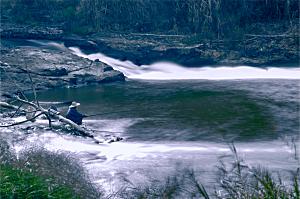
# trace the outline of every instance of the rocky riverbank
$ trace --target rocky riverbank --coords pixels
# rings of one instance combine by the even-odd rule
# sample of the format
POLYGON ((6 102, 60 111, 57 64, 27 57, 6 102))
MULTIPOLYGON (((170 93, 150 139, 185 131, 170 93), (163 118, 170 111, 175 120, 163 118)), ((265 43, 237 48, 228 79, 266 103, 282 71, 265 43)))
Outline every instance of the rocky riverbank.
POLYGON ((229 66, 242 65, 257 66, 261 67, 273 65, 294 65, 299 63, 299 34, 288 33, 277 35, 247 35, 243 38, 239 40, 201 40, 195 36, 187 35, 166 35, 144 34, 98 34, 87 37, 96 44, 101 52, 109 56, 123 60, 130 60, 137 64, 150 64, 157 61, 170 61, 190 67, 197 67, 210 65, 225 65, 229 66))
MULTIPOLYGON (((0 102, 9 101, 11 95, 20 91, 25 92, 32 92, 32 85, 38 90, 42 90, 63 87, 78 87, 93 84, 99 84, 120 81, 125 81, 125 76, 120 72, 115 70, 110 66, 98 61, 96 62, 73 55, 68 48, 61 44, 42 40, 28 40, 29 38, 24 37, 19 38, 1 39, 1 52, 0 69, 1 75, 0 98, 0 102)), ((9 128, 1 129, 1 132, 6 133, 15 134, 19 140, 19 136, 18 132, 24 132, 19 135, 24 135, 31 133, 44 131, 48 128, 43 122, 39 125, 36 121, 34 126, 28 123, 21 125, 14 126, 9 128)), ((0 115, 1 119, 1 125, 5 125, 15 123, 18 119, 11 116, 17 116, 14 110, 4 109, 1 108, 0 115)), ((122 140, 120 138, 109 135, 102 141, 112 142, 122 140)), ((59 123, 57 129, 53 123, 52 128, 64 132, 69 130, 59 123)), ((43 31, 43 35, 51 35, 52 32, 43 31)), ((87 133, 94 134, 88 129, 86 129, 87 133)), ((26 120, 26 117, 21 117, 20 120, 26 120)), ((5 102, 0 105, 5 107, 5 102)), ((19 36, 23 34, 21 32, 19 36)), ((20 109, 26 108, 26 106, 20 109)))
POLYGON ((124 81, 125 79, 124 75, 120 72, 105 64, 100 62, 92 62, 89 60, 74 55, 67 49, 62 46, 37 46, 33 46, 34 43, 23 40, 15 40, 11 41, 5 40, 1 40, 1 61, 0 65, 1 75, 1 96, 7 94, 11 94, 16 91, 24 91, 31 90, 31 82, 27 72, 31 74, 34 83, 37 90, 64 87, 81 86, 91 84, 98 84, 117 81, 124 81))
POLYGON ((211 65, 247 65, 254 66, 287 65, 299 65, 299 32, 296 30, 281 31, 280 33, 274 33, 266 31, 259 34, 245 34, 241 39, 223 40, 205 40, 200 38, 195 35, 170 35, 148 34, 120 33, 100 33, 83 36, 65 34, 64 31, 56 27, 43 27, 6 25, 1 27, 1 38, 10 39, 40 39, 60 41, 64 43, 66 47, 76 46, 89 53, 101 52, 111 57, 123 60, 129 60, 138 65, 146 64, 150 64, 157 61, 171 61, 186 66, 197 67, 211 65))
POLYGON ((11 25, 6 25, 1 28, 1 38, 10 39, 42 39, 60 41, 64 43, 66 47, 75 46, 79 47, 87 53, 101 52, 111 57, 123 60, 129 60, 138 65, 146 64, 150 64, 157 61, 171 61, 185 66, 196 67, 211 65, 226 65, 230 66, 239 65, 262 66, 279 65, 299 65, 299 33, 297 30, 281 31, 280 33, 266 32, 255 34, 245 34, 242 38, 233 40, 205 40, 200 38, 195 35, 173 35, 126 33, 100 33, 83 36, 73 35, 67 34, 57 27, 37 27, 31 26, 23 27, 11 25))

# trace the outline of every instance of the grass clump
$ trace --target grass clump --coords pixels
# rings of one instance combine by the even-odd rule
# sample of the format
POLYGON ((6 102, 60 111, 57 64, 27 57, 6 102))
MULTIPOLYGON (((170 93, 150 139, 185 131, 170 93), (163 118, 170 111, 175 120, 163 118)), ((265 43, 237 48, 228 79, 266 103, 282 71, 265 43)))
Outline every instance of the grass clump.
POLYGON ((65 199, 74 198, 92 199, 95 198, 99 199, 102 195, 101 189, 98 187, 91 181, 86 172, 80 163, 69 155, 65 153, 51 152, 41 148, 32 148, 21 153, 16 156, 10 148, 8 143, 3 140, 5 139, 0 139, 0 198, 61 198, 65 199))
POLYGON ((225 198, 250 199, 270 198, 271 199, 290 199, 299 198, 299 168, 293 172, 291 170, 291 178, 290 182, 283 182, 279 173, 276 178, 269 169, 261 167, 252 167, 244 162, 238 155, 237 150, 233 144, 230 147, 234 161, 228 165, 221 161, 221 164, 219 168, 219 181, 220 187, 219 191, 216 191, 216 197, 221 199, 225 198))
POLYGON ((181 195, 182 189, 181 185, 185 183, 181 181, 184 180, 184 176, 170 176, 168 177, 162 181, 156 180, 151 180, 150 184, 148 185, 134 186, 134 183, 130 183, 129 187, 125 185, 122 190, 121 189, 117 195, 117 198, 135 198, 142 199, 169 198, 173 198, 179 195, 181 195))
POLYGON ((6 165, 7 166, 0 165, 0 198, 79 198, 73 193, 71 189, 65 186, 62 186, 54 182, 53 180, 45 179, 39 176, 37 176, 30 172, 10 166, 6 165))
POLYGON ((81 198, 93 198, 98 199, 102 196, 100 187, 96 187, 89 177, 86 171, 80 163, 78 163, 78 160, 72 157, 71 154, 57 152, 53 153, 41 148, 37 149, 33 148, 28 150, 27 150, 19 155, 19 159, 17 163, 18 167, 23 167, 25 164, 25 168, 35 174, 43 177, 47 179, 52 179, 56 183, 71 188, 76 195, 81 198))

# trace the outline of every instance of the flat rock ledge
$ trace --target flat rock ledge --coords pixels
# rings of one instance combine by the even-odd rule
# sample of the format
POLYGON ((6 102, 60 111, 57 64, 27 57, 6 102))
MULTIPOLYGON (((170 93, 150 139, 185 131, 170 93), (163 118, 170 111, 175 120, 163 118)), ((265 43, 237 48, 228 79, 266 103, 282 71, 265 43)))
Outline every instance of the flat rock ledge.
POLYGON ((111 67, 101 62, 96 62, 76 56, 66 49, 67 50, 45 49, 39 47, 27 46, 23 46, 7 47, 2 44, 1 49, 0 71, 1 75, 1 88, 0 86, 1 97, 12 94, 18 91, 31 91, 31 82, 28 73, 29 71, 37 90, 42 90, 63 87, 78 87, 93 84, 99 84, 120 81, 125 81, 125 76, 120 72, 115 70, 111 67))

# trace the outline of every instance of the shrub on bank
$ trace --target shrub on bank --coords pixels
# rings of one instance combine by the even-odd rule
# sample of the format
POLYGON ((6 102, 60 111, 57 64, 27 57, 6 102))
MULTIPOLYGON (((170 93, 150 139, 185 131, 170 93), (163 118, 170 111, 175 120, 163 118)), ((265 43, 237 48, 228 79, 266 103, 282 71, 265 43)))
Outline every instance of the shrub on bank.
POLYGON ((32 148, 23 152, 24 153, 19 154, 19 158, 17 163, 18 167, 24 167, 21 165, 26 165, 25 167, 36 175, 41 176, 47 179, 52 178, 54 182, 71 188, 74 193, 81 198, 93 198, 98 199, 102 196, 100 187, 96 187, 94 183, 90 179, 86 171, 81 164, 78 163, 78 160, 72 157, 71 154, 55 152, 51 152, 44 149, 39 148, 39 149, 32 148))
POLYGON ((99 199, 102 195, 101 189, 92 183, 83 167, 73 158, 65 153, 51 152, 44 149, 34 148, 27 150, 16 157, 12 150, 10 150, 9 144, 0 138, 0 198, 61 198, 65 199, 72 198, 92 198, 99 199))

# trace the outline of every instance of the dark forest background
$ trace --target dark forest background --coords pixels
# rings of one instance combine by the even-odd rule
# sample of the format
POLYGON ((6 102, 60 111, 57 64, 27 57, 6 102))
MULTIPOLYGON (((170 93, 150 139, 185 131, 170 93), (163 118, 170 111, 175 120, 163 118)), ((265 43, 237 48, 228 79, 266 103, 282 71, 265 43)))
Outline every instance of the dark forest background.
POLYGON ((66 32, 86 35, 99 32, 121 32, 150 33, 173 34, 195 34, 208 38, 232 38, 241 36, 246 33, 249 34, 258 34, 283 33, 297 29, 299 25, 299 0, 1 0, 1 23, 15 23, 25 25, 50 26, 60 27, 66 32))

